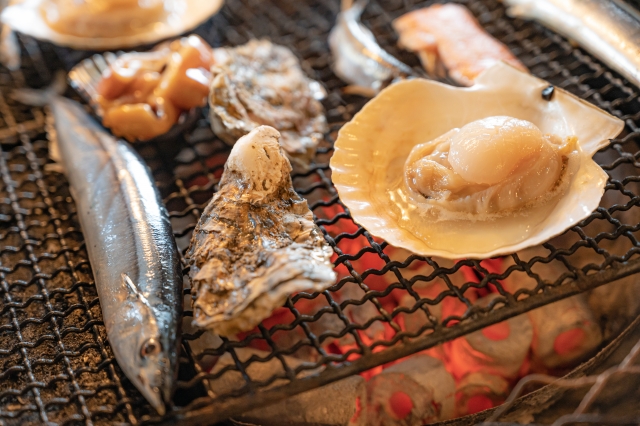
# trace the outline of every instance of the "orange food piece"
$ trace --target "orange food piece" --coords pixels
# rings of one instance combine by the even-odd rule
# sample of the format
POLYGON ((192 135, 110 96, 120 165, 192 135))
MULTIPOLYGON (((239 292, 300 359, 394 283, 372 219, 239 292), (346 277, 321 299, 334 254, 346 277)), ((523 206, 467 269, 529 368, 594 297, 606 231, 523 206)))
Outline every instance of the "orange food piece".
POLYGON ((173 54, 165 72, 162 81, 159 85, 156 95, 169 99, 178 107, 185 110, 204 105, 208 94, 210 77, 209 70, 213 64, 213 56, 211 48, 201 39, 196 36, 191 36, 180 41, 180 48, 173 54))
POLYGON ((132 82, 135 78, 135 73, 125 73, 115 72, 110 68, 103 74, 102 78, 98 84, 97 91, 106 99, 115 99, 123 94, 126 89, 132 82))
POLYGON ((201 37, 194 35, 192 35, 175 42, 181 46, 179 51, 182 58, 181 65, 181 70, 185 71, 189 68, 195 68, 204 67, 208 69, 213 65, 213 53, 211 48, 201 37))
POLYGON ((211 76, 209 71, 214 62, 212 48, 198 36, 193 35, 158 47, 155 51, 144 53, 135 53, 123 55, 110 69, 105 72, 97 88, 98 96, 95 100, 102 110, 103 124, 112 130, 115 135, 123 137, 130 141, 148 139, 167 132, 178 120, 182 112, 205 104, 208 93, 211 76))
POLYGON ((463 85, 470 86, 479 74, 497 62, 502 60, 526 72, 526 67, 516 59, 506 46, 485 32, 467 8, 456 4, 449 3, 444 5, 439 4, 407 13, 394 21, 393 26, 400 36, 399 45, 408 50, 418 53, 425 68, 429 73, 439 76, 444 76, 443 65, 453 80, 463 85))
POLYGON ((164 108, 160 114, 152 109, 150 105, 146 103, 127 104, 111 108, 105 111, 103 118, 103 123, 106 127, 110 128, 113 134, 119 137, 123 137, 131 142, 137 139, 142 140, 150 139, 165 133, 176 123, 181 112, 169 102, 163 105, 164 108))

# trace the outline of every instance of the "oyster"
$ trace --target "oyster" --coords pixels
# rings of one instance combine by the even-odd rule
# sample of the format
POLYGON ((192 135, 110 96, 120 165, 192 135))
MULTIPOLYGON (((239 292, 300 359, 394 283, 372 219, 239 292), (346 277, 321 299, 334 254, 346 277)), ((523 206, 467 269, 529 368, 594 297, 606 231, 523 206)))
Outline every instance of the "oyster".
POLYGON ((106 50, 138 46, 153 43, 182 34, 196 27, 216 13, 223 4, 223 0, 149 0, 145 1, 129 0, 26 0, 7 7, 1 15, 2 22, 18 32, 52 43, 77 49, 96 50, 106 50))
POLYGON ((329 260, 333 252, 315 223, 306 201, 295 193, 290 176, 291 167, 278 142, 280 135, 274 128, 260 125, 235 144, 227 161, 218 191, 208 205, 195 229, 187 255, 191 269, 189 273, 194 301, 194 323, 226 336, 251 329, 283 303, 290 294, 301 291, 321 291, 333 284, 337 277, 329 260))
MULTIPOLYGON (((339 133, 331 163, 333 181, 343 202, 349 207, 354 219, 374 234, 394 245, 422 255, 433 255, 453 259, 465 257, 482 258, 509 253, 544 242, 585 218, 597 207, 604 191, 608 175, 590 158, 625 126, 622 121, 560 89, 503 63, 499 63, 481 74, 471 88, 459 88, 431 81, 418 79, 396 83, 383 91, 363 108, 339 133), (482 152, 474 152, 473 143, 459 142, 466 160, 467 173, 487 173, 490 179, 499 178, 506 182, 497 199, 477 194, 493 183, 476 176, 463 179, 480 185, 469 185, 456 195, 444 178, 453 166, 444 171, 436 166, 419 171, 424 176, 412 184, 411 168, 434 153, 433 147, 452 139, 446 133, 478 120, 495 116, 508 116, 529 122, 542 133, 535 137, 545 139, 561 159, 560 173, 550 170, 538 148, 532 146, 533 162, 540 160, 537 172, 523 172, 519 150, 534 140, 514 139, 519 149, 503 152, 499 146, 483 158, 482 152), (496 177, 502 160, 506 161, 510 173, 496 177), (519 199, 522 187, 531 191, 532 196, 519 199), (554 176, 546 190, 535 187, 554 176), (426 144, 442 136, 428 152, 426 144), (425 183, 432 185, 428 192, 419 187, 425 183), (556 191, 555 183, 564 187, 556 191), (544 197, 547 190, 555 193, 544 197)), ((450 150, 444 150, 430 159, 440 156, 440 165, 453 161, 450 150)), ((559 158, 551 155, 552 162, 559 158)))
POLYGON ((282 46, 275 45, 266 40, 251 40, 248 44, 234 48, 222 48, 215 51, 216 64, 211 70, 213 77, 209 99, 211 126, 215 133, 228 144, 233 145, 238 139, 260 125, 268 125, 277 129, 281 134, 281 145, 295 168, 307 169, 318 145, 328 128, 322 105, 319 101, 326 94, 320 84, 306 77, 300 67, 299 61, 290 50, 282 46))

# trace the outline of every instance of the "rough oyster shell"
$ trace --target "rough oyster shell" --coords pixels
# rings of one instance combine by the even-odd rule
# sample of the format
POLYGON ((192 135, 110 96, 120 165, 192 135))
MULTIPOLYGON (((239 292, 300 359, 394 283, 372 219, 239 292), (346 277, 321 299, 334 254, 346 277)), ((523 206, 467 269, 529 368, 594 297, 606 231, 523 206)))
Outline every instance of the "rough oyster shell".
POLYGON ((209 100, 211 126, 215 133, 228 144, 232 145, 241 137, 260 125, 268 125, 277 129, 281 134, 281 144, 294 167, 306 170, 313 157, 317 146, 328 129, 323 107, 319 101, 326 95, 321 85, 305 76, 295 55, 287 48, 273 44, 266 40, 251 40, 248 44, 234 48, 222 48, 215 51, 217 65, 210 69, 213 76, 209 100))
POLYGON ((212 16, 222 7, 224 0, 182 0, 174 4, 165 21, 152 26, 141 32, 130 35, 117 35, 113 37, 82 37, 58 32, 54 30, 45 22, 40 11, 41 0, 26 0, 7 7, 2 13, 1 18, 3 23, 9 26, 15 31, 52 43, 77 49, 94 50, 106 50, 140 46, 177 36, 193 29, 212 16))
POLYGON ((290 176, 291 167, 278 142, 280 135, 275 129, 261 125, 239 140, 233 148, 225 166, 219 189, 206 208, 194 232, 187 254, 191 267, 190 272, 194 302, 194 323, 226 336, 251 329, 283 303, 290 294, 301 291, 321 291, 334 284, 336 277, 329 259, 333 253, 316 224, 305 200, 294 192, 290 176))
POLYGON ((619 134, 624 125, 622 121, 556 87, 551 100, 544 100, 541 93, 550 84, 501 63, 483 72, 472 87, 460 88, 421 79, 399 82, 384 90, 364 107, 339 133, 331 163, 333 181, 343 202, 349 207, 354 219, 375 235, 383 238, 391 244, 419 254, 453 258, 485 258, 513 252, 546 241, 587 217, 599 205, 608 176, 592 159, 595 152, 609 143, 609 139, 619 134), (556 203, 497 220, 475 221, 440 221, 424 217, 420 200, 402 190, 398 180, 403 179, 405 161, 413 147, 475 120, 496 115, 506 115, 533 122, 544 133, 555 134, 562 138, 576 135, 582 151, 580 166, 567 191, 556 203))

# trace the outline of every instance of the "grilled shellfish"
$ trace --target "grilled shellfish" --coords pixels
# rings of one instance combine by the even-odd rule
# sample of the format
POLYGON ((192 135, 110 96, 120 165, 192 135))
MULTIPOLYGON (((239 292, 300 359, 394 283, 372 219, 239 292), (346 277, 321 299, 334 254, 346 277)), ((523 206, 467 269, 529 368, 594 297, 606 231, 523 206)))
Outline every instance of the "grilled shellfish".
POLYGON ((228 144, 232 145, 241 137, 260 125, 268 125, 277 129, 281 134, 281 143, 294 168, 303 170, 307 169, 319 143, 328 129, 323 107, 319 100, 323 98, 325 93, 321 85, 305 76, 295 55, 287 48, 273 44, 266 40, 252 40, 248 43, 235 48, 220 48, 215 51, 215 65, 211 70, 213 78, 209 97, 211 126, 215 133, 228 144))
POLYGON ((332 251, 315 223, 306 201, 294 192, 290 176, 291 167, 279 143, 280 133, 269 126, 258 126, 235 144, 227 161, 218 191, 208 205, 195 229, 187 255, 191 267, 190 272, 194 302, 194 323, 198 326, 212 329, 220 335, 227 336, 251 329, 283 303, 290 294, 301 291, 321 291, 333 284, 336 278, 330 262, 332 251))
POLYGON ((399 82, 384 90, 341 129, 331 161, 332 177, 342 201, 349 207, 354 218, 371 232, 392 244, 422 255, 434 255, 453 259, 462 257, 483 258, 509 253, 544 242, 587 217, 599 204, 608 175, 590 158, 621 131, 624 125, 622 121, 560 89, 503 63, 499 63, 481 74, 471 88, 460 88, 422 79, 399 82), (501 142, 485 136, 494 130, 476 129, 456 142, 456 138, 468 130, 474 121, 508 116, 532 132, 529 136, 514 136, 510 152, 502 151, 501 142), (534 139, 530 159, 541 160, 543 144, 554 145, 548 149, 548 161, 560 161, 552 172, 548 163, 533 161, 541 167, 534 172, 523 174, 521 164, 508 161, 526 161, 525 149, 534 139), (488 156, 483 151, 486 145, 474 153, 474 141, 484 139, 495 144, 488 156), (548 187, 548 198, 534 186, 550 176, 555 176, 548 187), (495 177, 506 184, 497 192, 484 192, 495 177), (542 196, 519 200, 523 189, 542 196), (499 176, 500 159, 507 159, 505 176, 499 176), (454 155, 456 143, 462 152, 454 155), (463 159, 457 168, 451 164, 463 159), (453 195, 452 186, 459 192, 453 195))
POLYGON ((146 45, 182 34, 193 29, 217 12, 223 4, 223 0, 92 0, 25 0, 8 6, 2 13, 2 22, 18 32, 52 43, 77 49, 94 50, 107 50, 146 45))

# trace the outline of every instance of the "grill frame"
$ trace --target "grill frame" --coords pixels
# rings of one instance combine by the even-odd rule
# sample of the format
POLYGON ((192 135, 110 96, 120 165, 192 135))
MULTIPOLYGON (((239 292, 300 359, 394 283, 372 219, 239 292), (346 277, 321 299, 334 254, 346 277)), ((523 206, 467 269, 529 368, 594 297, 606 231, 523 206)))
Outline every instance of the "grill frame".
MULTIPOLYGON (((622 164, 636 171, 626 179, 610 179, 606 191, 619 192, 629 199, 623 204, 602 208, 568 232, 579 238, 570 248, 544 244, 552 255, 527 261, 516 259, 516 268, 501 275, 488 273, 478 261, 466 260, 448 268, 431 259, 413 255, 403 260, 392 260, 388 246, 359 227, 355 232, 336 232, 335 224, 352 221, 330 182, 328 161, 338 129, 360 109, 366 100, 340 92, 344 85, 331 72, 326 36, 339 9, 338 2, 301 3, 294 0, 230 0, 216 17, 196 31, 214 46, 243 44, 251 37, 269 36, 274 42, 288 46, 301 58, 305 72, 323 83, 329 94, 325 102, 330 129, 310 173, 294 176, 294 184, 301 195, 308 197, 318 223, 337 254, 335 262, 346 270, 334 287, 318 295, 298 294, 286 303, 295 318, 294 323, 261 328, 256 336, 239 342, 225 340, 221 349, 206 351, 212 355, 231 352, 257 338, 276 348, 273 335, 299 326, 321 359, 292 370, 283 357, 295 352, 288 348, 272 350, 267 359, 280 358, 289 383, 265 390, 272 381, 248 385, 234 395, 214 398, 202 390, 202 381, 216 378, 203 373, 195 362, 188 344, 202 334, 186 332, 179 393, 190 394, 162 419, 157 416, 119 370, 108 344, 74 206, 65 180, 48 159, 44 111, 15 104, 7 95, 10 87, 43 86, 51 80, 54 68, 68 69, 92 53, 73 51, 21 37, 24 67, 16 72, 0 71, 0 138, 1 206, 0 283, 0 355, 5 381, 0 386, 0 424, 25 421, 58 424, 127 422, 137 424, 188 420, 195 424, 206 424, 389 362, 541 306, 588 290, 640 271, 640 245, 635 237, 640 225, 622 222, 619 215, 640 206, 640 195, 627 188, 640 181, 638 139, 640 132, 640 105, 635 105, 638 92, 594 58, 537 24, 507 18, 498 1, 464 2, 489 32, 507 44, 532 72, 626 120, 625 134, 606 150, 618 157, 603 168, 614 174, 622 164), (431 266, 433 274, 418 280, 459 273, 462 266, 471 267, 485 276, 478 283, 450 284, 447 297, 461 297, 470 289, 492 285, 501 288, 499 280, 517 272, 531 276, 535 263, 562 262, 568 271, 550 282, 541 282, 534 295, 522 290, 513 295, 501 289, 507 306, 491 305, 486 311, 471 307, 462 318, 448 318, 428 335, 395 334, 394 340, 364 344, 356 331, 397 316, 402 310, 386 311, 379 302, 388 294, 370 289, 369 282, 375 277, 388 274, 397 278, 386 292, 409 291, 416 277, 405 278, 407 268, 414 262, 431 266), (308 324, 330 314, 339 316, 365 355, 345 363, 346 356, 326 354, 308 324), (360 325, 343 314, 344 308, 373 302, 380 316, 360 325), (603 264, 572 268, 570 258, 576 251, 591 249, 603 256, 603 264), (298 302, 319 297, 326 299, 326 309, 310 318, 295 307, 298 302), (335 300, 335 292, 346 285, 357 285, 368 292, 361 300, 335 300), (626 237, 632 244, 627 253, 609 253, 600 243, 626 237), (591 234, 588 225, 603 219, 616 227, 614 232, 591 234), (362 268, 364 258, 375 256, 385 265, 381 268, 362 268), (301 379, 295 375, 323 364, 331 364, 323 371, 301 379), (344 242, 366 243, 354 253, 342 249, 344 242), (23 361, 13 362, 17 353, 23 361), (375 347, 388 348, 374 353, 375 347)), ((195 155, 189 160, 154 144, 136 146, 152 170, 170 214, 179 246, 184 250, 199 214, 213 193, 229 148, 212 135, 204 118, 176 144, 195 155)), ((386 50, 418 70, 418 61, 412 54, 398 50, 390 21, 402 13, 434 2, 392 0, 387 2, 371 2, 362 18, 386 50)), ((438 303, 419 299, 417 310, 438 303)), ((245 370, 236 356, 236 370, 245 370)))

